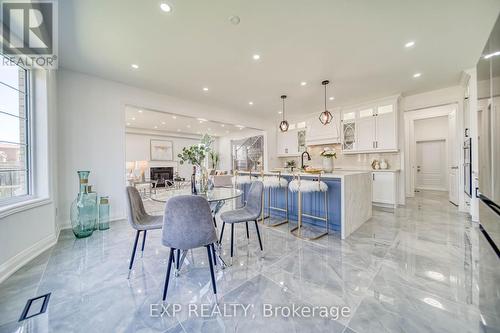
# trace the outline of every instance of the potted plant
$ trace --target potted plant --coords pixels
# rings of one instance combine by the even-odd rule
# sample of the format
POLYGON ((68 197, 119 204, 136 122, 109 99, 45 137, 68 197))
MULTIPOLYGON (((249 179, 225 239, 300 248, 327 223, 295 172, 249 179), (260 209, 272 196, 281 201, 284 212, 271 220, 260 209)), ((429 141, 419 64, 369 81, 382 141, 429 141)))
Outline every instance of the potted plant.
POLYGON ((220 160, 219 153, 212 149, 212 150, 209 151, 209 154, 211 162, 211 168, 215 170, 216 169, 217 169, 219 161, 220 160))
POLYGON ((334 168, 333 163, 333 159, 337 158, 335 149, 332 149, 328 147, 326 147, 320 154, 323 158, 323 170, 328 173, 333 171, 334 168))
POLYGON ((294 160, 288 160, 290 161, 286 161, 286 168, 290 170, 292 173, 293 171, 293 170, 296 166, 296 161, 294 160))
POLYGON ((213 151, 212 146, 214 140, 209 135, 205 134, 202 138, 200 143, 188 147, 184 147, 181 152, 178 156, 180 164, 188 163, 193 165, 195 168, 195 183, 196 189, 198 193, 206 193, 208 189, 208 173, 207 169, 204 164, 206 157, 213 151))

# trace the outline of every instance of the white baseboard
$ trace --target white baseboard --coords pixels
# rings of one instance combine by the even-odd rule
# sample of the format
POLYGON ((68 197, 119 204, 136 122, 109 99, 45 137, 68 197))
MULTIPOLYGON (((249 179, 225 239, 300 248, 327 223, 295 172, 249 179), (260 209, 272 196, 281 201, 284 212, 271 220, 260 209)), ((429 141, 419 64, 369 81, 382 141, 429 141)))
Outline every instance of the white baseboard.
MULTIPOLYGON (((58 224, 60 230, 72 229, 71 228, 71 223, 70 221, 66 221, 58 224)), ((121 220, 126 220, 126 217, 115 217, 110 219, 110 222, 113 222, 121 220)))
POLYGON ((0 265, 0 284, 4 281, 10 276, 27 263, 43 252, 57 243, 58 236, 59 230, 56 230, 55 234, 47 236, 47 237, 39 241, 30 247, 22 251, 4 263, 0 265))

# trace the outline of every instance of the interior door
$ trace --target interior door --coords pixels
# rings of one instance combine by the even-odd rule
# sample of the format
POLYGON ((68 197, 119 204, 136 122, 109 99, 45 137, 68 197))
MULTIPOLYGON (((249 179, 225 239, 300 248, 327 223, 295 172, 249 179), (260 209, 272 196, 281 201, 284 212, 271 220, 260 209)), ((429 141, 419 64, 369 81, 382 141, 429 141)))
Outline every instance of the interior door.
POLYGON ((459 167, 458 144, 456 136, 456 115, 455 110, 449 114, 448 119, 448 132, 448 177, 449 197, 449 201, 455 205, 458 205, 459 201, 459 167))
POLYGON ((417 164, 416 183, 416 188, 421 189, 447 191, 446 180, 446 153, 445 140, 436 140, 434 141, 423 141, 417 142, 417 153, 416 160, 417 164))

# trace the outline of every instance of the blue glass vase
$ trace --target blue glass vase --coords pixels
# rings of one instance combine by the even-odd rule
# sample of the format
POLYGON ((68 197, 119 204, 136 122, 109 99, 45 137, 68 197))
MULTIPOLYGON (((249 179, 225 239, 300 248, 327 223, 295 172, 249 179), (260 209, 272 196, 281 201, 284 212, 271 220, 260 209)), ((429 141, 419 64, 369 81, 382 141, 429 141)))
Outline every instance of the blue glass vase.
POLYGON ((99 211, 99 230, 106 230, 110 228, 109 223, 109 213, 110 209, 109 202, 109 198, 106 196, 102 196, 101 198, 100 196, 99 211))
POLYGON ((70 214, 72 230, 74 234, 77 238, 84 238, 90 236, 96 228, 97 216, 97 193, 88 191, 88 177, 90 173, 89 171, 77 171, 80 181, 80 189, 76 199, 72 202, 70 214))

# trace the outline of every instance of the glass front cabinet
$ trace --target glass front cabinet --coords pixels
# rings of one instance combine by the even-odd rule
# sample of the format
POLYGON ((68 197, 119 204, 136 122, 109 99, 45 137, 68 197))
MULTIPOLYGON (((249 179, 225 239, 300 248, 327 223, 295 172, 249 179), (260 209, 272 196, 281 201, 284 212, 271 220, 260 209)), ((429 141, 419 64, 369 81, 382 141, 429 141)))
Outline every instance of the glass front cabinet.
POLYGON ((346 108, 342 110, 342 148, 345 153, 394 152, 398 150, 397 130, 398 118, 398 103, 399 97, 397 96, 368 103, 355 107, 346 108))

